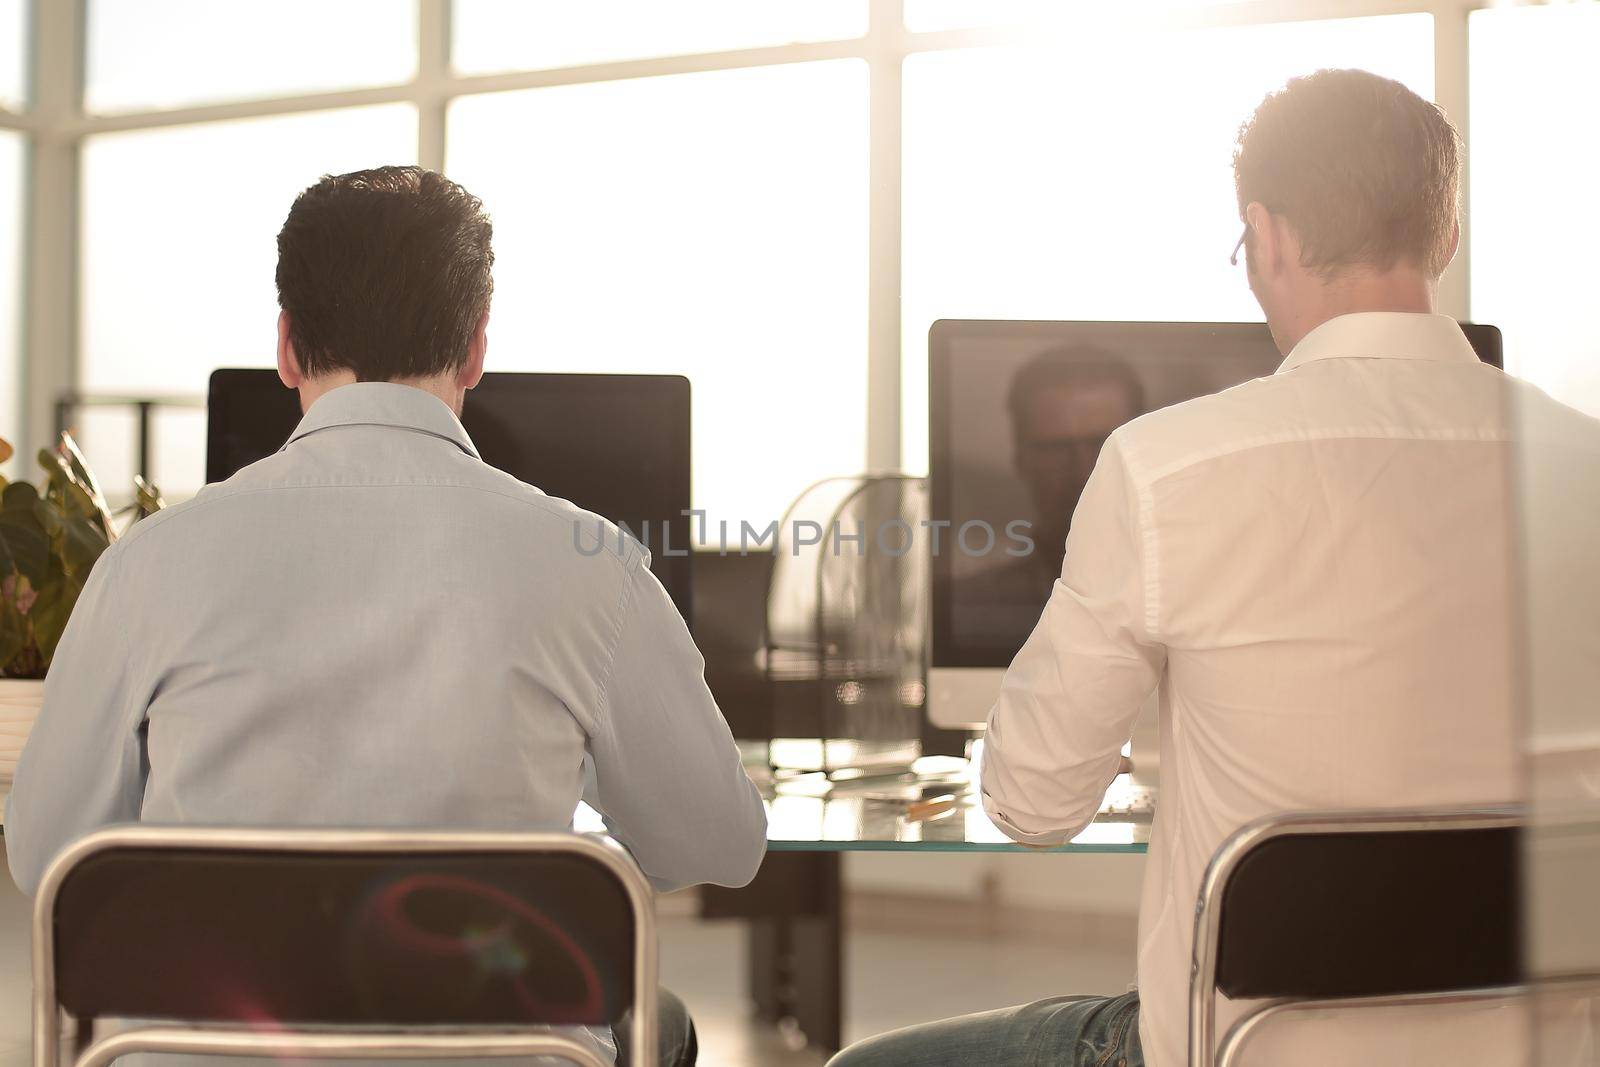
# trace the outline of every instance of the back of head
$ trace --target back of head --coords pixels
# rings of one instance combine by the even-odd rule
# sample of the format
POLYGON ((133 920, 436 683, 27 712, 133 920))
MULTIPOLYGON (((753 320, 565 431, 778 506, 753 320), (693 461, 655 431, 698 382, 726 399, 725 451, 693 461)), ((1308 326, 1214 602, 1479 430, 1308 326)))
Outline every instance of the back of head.
POLYGON ((1241 129, 1233 161, 1240 213, 1253 201, 1289 221, 1301 241, 1301 266, 1328 277, 1352 269, 1386 270, 1408 264, 1437 279, 1453 253, 1459 197, 1460 138, 1440 109, 1397 82, 1361 70, 1325 70, 1290 80, 1283 89, 1268 96, 1241 129))
POLYGON ((391 381, 426 378, 458 370, 467 361, 469 341, 488 307, 492 291, 491 224, 478 199, 442 175, 413 166, 391 166, 323 178, 298 196, 278 237, 277 285, 280 305, 289 317, 289 336, 303 372, 310 377, 347 369, 360 381, 391 381))

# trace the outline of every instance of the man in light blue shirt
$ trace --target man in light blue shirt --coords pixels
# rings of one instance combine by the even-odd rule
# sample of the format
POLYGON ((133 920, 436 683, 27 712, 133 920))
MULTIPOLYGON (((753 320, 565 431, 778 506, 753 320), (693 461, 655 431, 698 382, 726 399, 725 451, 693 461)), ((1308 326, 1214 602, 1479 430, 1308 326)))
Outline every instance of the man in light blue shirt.
MULTIPOLYGON (((73 839, 107 824, 138 821, 225 825, 544 829, 568 827, 580 797, 590 800, 657 887, 748 883, 765 853, 765 811, 702 675, 702 658, 638 544, 590 515, 484 464, 456 416, 483 369, 492 259, 489 224, 477 200, 443 177, 408 166, 326 178, 299 197, 279 238, 279 371, 299 391, 307 414, 283 450, 136 526, 97 563, 54 659, 39 717, 17 769, 4 826, 15 881, 31 893, 50 858, 73 839)), ((692 1062, 692 1034, 664 1003, 663 1034, 663 1063, 692 1062)))

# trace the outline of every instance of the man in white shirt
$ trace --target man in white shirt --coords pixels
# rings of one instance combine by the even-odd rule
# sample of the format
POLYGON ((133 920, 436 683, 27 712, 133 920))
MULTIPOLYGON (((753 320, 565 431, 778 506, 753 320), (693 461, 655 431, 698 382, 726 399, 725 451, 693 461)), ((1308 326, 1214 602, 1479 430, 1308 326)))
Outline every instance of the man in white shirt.
MULTIPOLYGON (((888 1064, 1110 1064, 1179 1067, 1186 1063, 1187 995, 1197 888, 1212 853, 1235 829, 1267 813, 1304 809, 1489 804, 1518 798, 1518 739, 1514 717, 1511 442, 1507 409, 1560 406, 1479 361, 1454 320, 1435 314, 1437 281, 1458 245, 1459 138, 1440 110, 1395 82, 1348 69, 1300 77, 1266 99, 1240 133, 1234 163, 1249 281, 1285 359, 1277 374, 1145 416, 1117 429, 1105 446, 1072 520, 1063 568, 1040 622, 1010 667, 990 717, 981 775, 984 805, 995 823, 1021 844, 1053 846, 1073 837, 1094 817, 1141 705, 1159 688, 1162 783, 1141 900, 1137 990, 1118 997, 1065 997, 883 1035, 841 1054, 834 1067, 888 1064)), ((1503 1065, 1521 1061, 1524 1037, 1511 1006, 1283 1022, 1260 1032, 1249 1062, 1282 1065, 1378 1063, 1503 1065)), ((1218 1030, 1224 1034, 1240 1007, 1223 1003, 1218 1030)))

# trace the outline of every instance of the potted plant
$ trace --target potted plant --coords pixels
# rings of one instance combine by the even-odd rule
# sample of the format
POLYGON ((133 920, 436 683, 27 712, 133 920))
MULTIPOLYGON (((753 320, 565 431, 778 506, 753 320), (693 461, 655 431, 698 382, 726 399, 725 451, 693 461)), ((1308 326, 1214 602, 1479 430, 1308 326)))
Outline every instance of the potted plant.
MULTIPOLYGON (((38 456, 47 476, 39 486, 0 478, 0 787, 10 782, 15 763, 42 700, 43 681, 73 608, 98 557, 117 536, 118 528, 98 485, 70 434, 63 433, 55 450, 43 449, 38 456)), ((137 498, 132 508, 134 522, 164 506, 157 490, 136 478, 137 498)), ((0 438, 0 464, 10 458, 14 449, 0 438)))

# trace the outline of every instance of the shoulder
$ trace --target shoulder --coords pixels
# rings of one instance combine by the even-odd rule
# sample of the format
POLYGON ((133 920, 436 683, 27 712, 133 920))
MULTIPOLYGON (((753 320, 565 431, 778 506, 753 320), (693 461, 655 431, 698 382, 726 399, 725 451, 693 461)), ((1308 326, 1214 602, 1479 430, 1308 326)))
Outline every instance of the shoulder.
POLYGON ((310 523, 326 509, 358 508, 367 492, 403 493, 451 500, 448 505, 427 510, 457 522, 462 514, 507 536, 494 539, 495 543, 517 543, 527 547, 557 544, 575 546, 581 559, 607 561, 628 570, 648 563, 648 552, 627 529, 570 501, 555 497, 464 454, 460 465, 421 476, 411 474, 311 477, 281 453, 246 467, 227 480, 203 487, 195 496, 134 524, 112 547, 124 553, 160 543, 170 547, 223 541, 282 507, 285 513, 310 523), (284 503, 291 497, 301 498, 292 510, 284 503))
POLYGON ((460 487, 504 502, 503 506, 537 524, 559 529, 573 544, 587 555, 607 555, 628 569, 649 565, 649 552, 629 530, 568 500, 550 495, 538 488, 479 461, 471 461, 472 475, 460 487))
POLYGON ((1525 380, 1506 375, 1506 405, 1520 438, 1529 445, 1542 448, 1552 447, 1592 455, 1600 452, 1600 420, 1552 397, 1540 387, 1525 380))
POLYGON ((1118 428, 1111 438, 1133 482, 1143 485, 1220 455, 1278 440, 1295 433, 1295 422, 1285 401, 1293 387, 1285 375, 1274 375, 1248 381, 1216 393, 1202 396, 1147 413, 1118 428))

